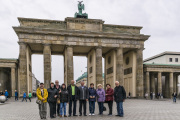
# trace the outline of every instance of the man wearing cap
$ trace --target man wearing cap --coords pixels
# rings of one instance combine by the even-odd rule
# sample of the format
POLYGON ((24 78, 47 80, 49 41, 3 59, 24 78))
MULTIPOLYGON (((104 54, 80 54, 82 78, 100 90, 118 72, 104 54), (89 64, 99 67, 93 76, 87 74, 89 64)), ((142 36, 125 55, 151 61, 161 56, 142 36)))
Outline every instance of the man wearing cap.
POLYGON ((40 118, 42 119, 46 119, 47 111, 47 102, 48 94, 47 89, 44 88, 44 84, 42 83, 41 82, 39 88, 37 88, 36 93, 38 100, 41 100, 42 101, 40 105, 39 103, 39 110, 40 118))

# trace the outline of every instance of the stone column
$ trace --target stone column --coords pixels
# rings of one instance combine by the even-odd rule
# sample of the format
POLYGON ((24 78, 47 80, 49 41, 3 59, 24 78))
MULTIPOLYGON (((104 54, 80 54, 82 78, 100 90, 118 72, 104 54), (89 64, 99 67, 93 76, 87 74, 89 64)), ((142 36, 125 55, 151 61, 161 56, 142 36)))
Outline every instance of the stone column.
POLYGON ((106 67, 106 60, 107 62, 106 57, 104 57, 104 89, 106 89, 106 83, 107 85, 106 76, 107 72, 106 67))
POLYGON ((144 94, 143 81, 143 49, 141 48, 142 49, 138 49, 136 52, 136 63, 137 61, 136 66, 136 97, 143 98, 144 94))
POLYGON ((146 91, 144 91, 148 93, 148 96, 150 96, 150 83, 149 76, 149 72, 147 70, 146 75, 146 91))
POLYGON ((151 75, 151 92, 154 92, 155 94, 155 77, 153 72, 151 75))
POLYGON ((177 75, 175 73, 173 76, 173 93, 174 91, 177 92, 176 89, 177 91, 177 75))
POLYGON ((11 70, 11 93, 12 91, 11 95, 14 96, 15 96, 16 82, 15 69, 15 67, 12 67, 11 70))
POLYGON ((27 62, 26 51, 27 47, 26 43, 20 42, 19 43, 20 48, 19 53, 19 74, 18 79, 19 87, 18 85, 19 89, 19 96, 22 96, 23 95, 23 91, 27 93, 27 86, 28 88, 27 83, 27 62))
POLYGON ((169 75, 169 97, 171 98, 172 97, 173 89, 173 72, 170 72, 169 75))
POLYGON ((180 84, 178 78, 179 75, 177 75, 176 78, 177 87, 176 88, 177 93, 179 96, 179 86, 178 85, 180 84))
POLYGON ((166 75, 165 78, 165 97, 168 98, 169 96, 169 75, 166 75))
POLYGON ((116 59, 116 80, 119 81, 120 85, 124 86, 124 76, 123 61, 123 48, 117 48, 116 59))
POLYGON ((158 94, 159 92, 162 93, 162 73, 160 72, 158 72, 158 94))
POLYGON ((102 84, 103 86, 102 72, 102 47, 97 47, 95 51, 96 53, 96 87, 98 84, 102 84))
POLYGON ((74 80, 74 76, 73 63, 73 47, 72 46, 68 46, 66 47, 67 51, 67 85, 69 85, 72 79, 73 80, 74 80))
POLYGON ((44 85, 46 89, 50 87, 51 77, 51 48, 49 44, 44 44, 44 48, 43 52, 44 58, 44 85))

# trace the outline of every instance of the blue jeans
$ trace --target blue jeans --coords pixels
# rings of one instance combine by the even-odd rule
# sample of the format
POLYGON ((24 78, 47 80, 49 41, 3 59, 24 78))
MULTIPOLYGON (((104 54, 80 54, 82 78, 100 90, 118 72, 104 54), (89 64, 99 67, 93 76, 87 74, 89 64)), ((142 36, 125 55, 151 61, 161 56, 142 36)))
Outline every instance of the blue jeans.
POLYGON ((98 102, 99 110, 99 114, 103 114, 103 102, 98 102))
POLYGON ((63 107, 64 109, 64 115, 66 115, 66 105, 67 103, 65 101, 64 103, 60 103, 60 115, 63 115, 63 107))
POLYGON ((89 101, 89 112, 92 114, 94 114, 95 108, 95 101, 89 101))
POLYGON ((123 108, 123 102, 116 102, 117 106, 117 112, 119 116, 123 116, 124 115, 123 108))
POLYGON ((173 102, 176 102, 176 97, 173 97, 173 102))

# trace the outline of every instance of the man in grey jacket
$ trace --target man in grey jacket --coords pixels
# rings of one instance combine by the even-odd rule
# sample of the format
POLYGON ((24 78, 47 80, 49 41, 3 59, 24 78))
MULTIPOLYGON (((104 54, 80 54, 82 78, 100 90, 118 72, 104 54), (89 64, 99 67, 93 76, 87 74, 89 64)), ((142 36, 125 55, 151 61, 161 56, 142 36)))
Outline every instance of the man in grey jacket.
POLYGON ((79 116, 82 116, 82 106, 83 104, 84 116, 88 116, 86 114, 86 102, 88 101, 89 95, 89 91, 87 87, 85 86, 84 85, 84 81, 81 81, 81 86, 79 88, 79 116))

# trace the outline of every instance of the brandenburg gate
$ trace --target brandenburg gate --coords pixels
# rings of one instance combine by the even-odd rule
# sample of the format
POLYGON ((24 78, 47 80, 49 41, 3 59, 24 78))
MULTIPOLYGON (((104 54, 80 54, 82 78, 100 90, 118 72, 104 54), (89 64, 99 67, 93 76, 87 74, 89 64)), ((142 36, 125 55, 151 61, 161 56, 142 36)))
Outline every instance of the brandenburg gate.
POLYGON ((43 54, 44 58, 44 78, 45 88, 48 88, 50 86, 51 78, 51 55, 64 55, 64 83, 68 85, 73 78, 74 74, 73 61, 73 56, 86 56, 87 58, 88 84, 93 83, 97 86, 97 84, 103 84, 110 83, 113 88, 116 80, 120 82, 120 86, 121 85, 125 86, 126 91, 131 93, 132 97, 144 97, 143 76, 143 56, 144 42, 150 37, 147 35, 141 34, 140 31, 143 27, 132 26, 104 24, 104 21, 99 19, 88 19, 88 14, 82 12, 84 9, 84 5, 79 2, 78 7, 79 13, 75 13, 75 18, 67 17, 64 21, 54 20, 37 19, 27 18, 18 18, 20 26, 13 28, 17 35, 19 39, 19 56, 18 79, 18 90, 22 96, 22 91, 28 92, 31 88, 32 79, 29 75, 32 73, 32 69, 31 54, 43 54), (102 57, 104 57, 105 61, 104 69, 105 73, 105 77, 103 82, 102 75, 102 57))
POLYGON ((18 18, 20 26, 16 27, 13 27, 19 39, 19 72, 18 89, 22 95, 22 91, 29 91, 30 88, 31 78, 29 75, 32 70, 31 55, 34 54, 43 54, 44 58, 44 79, 45 87, 48 88, 50 84, 51 80, 51 55, 64 55, 64 81, 66 84, 70 84, 70 81, 74 79, 73 76, 74 72, 73 63, 73 56, 87 56, 88 64, 88 83, 102 84, 102 57, 106 58, 105 59, 105 83, 110 83, 114 88, 114 83, 117 79, 120 83, 120 84, 130 88, 132 96, 137 97, 141 97, 144 95, 143 86, 143 56, 144 42, 150 37, 147 35, 141 34, 140 31, 143 27, 118 25, 104 24, 104 21, 99 19, 72 18, 71 18, 69 17, 64 19, 66 21, 52 20, 39 19, 25 18, 18 18))

